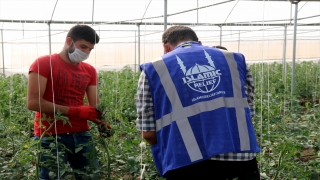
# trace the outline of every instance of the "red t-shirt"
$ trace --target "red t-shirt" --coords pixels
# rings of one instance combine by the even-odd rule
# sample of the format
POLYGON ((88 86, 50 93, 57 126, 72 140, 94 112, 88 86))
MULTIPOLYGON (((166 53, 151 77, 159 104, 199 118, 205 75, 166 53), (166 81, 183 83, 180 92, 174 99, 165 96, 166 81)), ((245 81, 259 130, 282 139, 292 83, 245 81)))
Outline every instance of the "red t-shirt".
MULTIPOLYGON (((82 62, 75 65, 66 62, 57 54, 56 54, 39 57, 30 67, 29 72, 35 72, 48 79, 45 92, 43 98, 48 101, 53 102, 56 104, 67 106, 79 106, 83 105, 83 101, 86 90, 88 86, 97 86, 97 73, 94 67, 86 63, 82 62)), ((63 126, 63 121, 58 120, 56 124, 56 129, 54 125, 49 131, 49 134, 60 134, 70 132, 81 132, 86 131, 90 129, 89 123, 85 120, 73 117, 69 117, 69 122, 73 125, 71 126, 67 123, 63 126)), ((49 123, 43 119, 42 123, 43 127, 40 127, 40 112, 36 112, 35 119, 34 128, 34 132, 36 136, 40 136, 44 130, 49 127, 49 123)), ((51 117, 53 120, 53 115, 46 114, 46 118, 51 117)))

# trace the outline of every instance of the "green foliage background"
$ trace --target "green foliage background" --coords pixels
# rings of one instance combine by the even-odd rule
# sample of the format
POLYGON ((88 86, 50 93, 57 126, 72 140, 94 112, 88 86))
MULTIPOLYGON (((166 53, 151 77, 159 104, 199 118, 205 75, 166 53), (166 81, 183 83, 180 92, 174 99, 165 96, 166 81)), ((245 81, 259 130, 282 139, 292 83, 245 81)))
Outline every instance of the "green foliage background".
MULTIPOLYGON (((318 179, 320 169, 318 152, 319 148, 320 134, 319 130, 320 120, 319 94, 320 96, 319 72, 320 64, 311 62, 296 63, 295 92, 291 92, 291 64, 287 63, 285 75, 282 64, 273 64, 261 63, 250 65, 256 87, 255 103, 256 109, 256 115, 253 120, 258 138, 262 151, 258 157, 262 179, 318 179)), ((161 179, 158 174, 154 165, 148 145, 145 149, 138 145, 143 141, 140 134, 135 127, 136 110, 135 105, 135 97, 139 72, 132 71, 128 66, 120 71, 99 72, 99 94, 101 101, 100 108, 107 107, 107 112, 104 117, 116 132, 110 139, 100 138, 96 125, 91 124, 93 134, 101 166, 99 170, 106 179, 137 179, 140 175, 140 161, 147 166, 144 175, 144 179, 161 179)), ((27 77, 17 74, 9 77, 0 76, 0 179, 36 179, 36 158, 39 151, 37 147, 38 142, 33 140, 33 112, 26 109, 27 77)), ((61 167, 66 179, 73 179, 70 167, 61 167)))

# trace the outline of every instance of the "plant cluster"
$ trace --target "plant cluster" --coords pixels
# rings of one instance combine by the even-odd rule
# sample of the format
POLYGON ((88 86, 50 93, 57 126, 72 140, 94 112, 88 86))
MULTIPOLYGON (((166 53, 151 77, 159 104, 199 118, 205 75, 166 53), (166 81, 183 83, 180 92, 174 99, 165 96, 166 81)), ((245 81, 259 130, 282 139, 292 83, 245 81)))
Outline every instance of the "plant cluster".
MULTIPOLYGON (((312 62, 301 62, 296 65, 295 84, 293 92, 291 87, 292 73, 291 64, 287 63, 285 67, 281 64, 275 64, 260 63, 249 66, 253 74, 255 85, 255 100, 256 114, 253 121, 260 146, 262 150, 258 157, 261 174, 263 179, 318 179, 319 168, 320 131, 319 133, 320 117, 319 97, 320 93, 319 74, 320 64, 312 62)), ((126 67, 120 71, 99 72, 99 84, 98 89, 101 102, 98 108, 103 114, 103 120, 111 125, 113 136, 106 138, 101 137, 98 128, 95 124, 90 124, 99 159, 100 167, 96 173, 101 173, 105 179, 140 179, 141 169, 145 168, 143 179, 161 179, 157 172, 149 148, 144 146, 143 139, 135 126, 136 113, 135 98, 139 73, 126 67)), ((35 179, 38 175, 37 165, 39 164, 38 155, 42 151, 39 147, 39 141, 33 139, 33 124, 34 112, 27 110, 26 105, 27 78, 23 75, 17 74, 9 77, 0 77, 0 170, 0 179, 35 179)), ((67 179, 73 179, 71 167, 67 166, 61 166, 61 174, 67 179)), ((83 176, 90 179, 90 173, 83 176)))

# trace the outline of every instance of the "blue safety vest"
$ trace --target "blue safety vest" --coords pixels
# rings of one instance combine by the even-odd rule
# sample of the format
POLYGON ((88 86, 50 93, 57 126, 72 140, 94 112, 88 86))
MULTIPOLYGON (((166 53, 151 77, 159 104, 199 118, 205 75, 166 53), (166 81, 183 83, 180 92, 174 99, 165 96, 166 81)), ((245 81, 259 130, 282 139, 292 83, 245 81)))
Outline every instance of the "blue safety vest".
POLYGON ((251 120, 249 107, 245 93, 244 87, 246 78, 246 65, 245 60, 242 54, 224 51, 201 45, 195 42, 187 42, 177 46, 174 50, 151 62, 140 65, 141 70, 145 72, 149 84, 153 102, 156 122, 156 127, 157 143, 151 147, 154 160, 159 173, 164 176, 167 171, 175 169, 208 159, 212 156, 232 152, 238 153, 247 152, 260 152, 251 120))

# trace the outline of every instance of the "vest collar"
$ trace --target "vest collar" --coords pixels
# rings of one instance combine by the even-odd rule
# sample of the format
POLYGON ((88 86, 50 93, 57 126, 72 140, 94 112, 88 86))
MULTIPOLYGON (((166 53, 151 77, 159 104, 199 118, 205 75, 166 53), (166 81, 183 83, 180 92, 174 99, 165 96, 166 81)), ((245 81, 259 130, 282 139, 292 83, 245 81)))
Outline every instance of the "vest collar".
POLYGON ((187 41, 185 42, 184 42, 176 46, 175 49, 179 48, 180 47, 184 48, 189 47, 190 47, 194 44, 200 45, 198 42, 194 41, 187 41))

